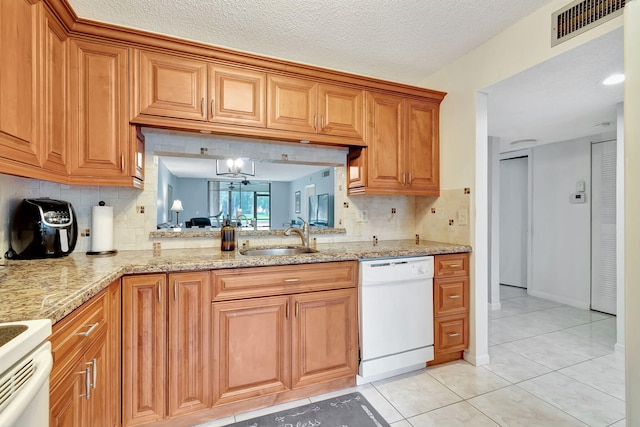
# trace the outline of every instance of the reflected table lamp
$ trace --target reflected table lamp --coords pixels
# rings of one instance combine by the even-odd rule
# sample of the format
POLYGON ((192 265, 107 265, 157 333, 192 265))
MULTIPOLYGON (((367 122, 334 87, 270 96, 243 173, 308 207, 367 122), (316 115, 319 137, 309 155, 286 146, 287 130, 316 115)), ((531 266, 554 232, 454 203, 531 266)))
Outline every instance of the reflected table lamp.
POLYGON ((172 205, 171 210, 176 212, 176 223, 177 227, 180 227, 179 218, 179 212, 183 211, 184 210, 182 204, 182 203, 179 199, 175 199, 172 205))

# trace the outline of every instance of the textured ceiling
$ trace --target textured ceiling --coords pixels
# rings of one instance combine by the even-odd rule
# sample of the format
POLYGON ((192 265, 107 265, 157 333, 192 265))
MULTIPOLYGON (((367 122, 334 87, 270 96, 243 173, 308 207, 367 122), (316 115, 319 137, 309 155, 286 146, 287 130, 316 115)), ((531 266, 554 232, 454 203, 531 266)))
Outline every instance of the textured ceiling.
POLYGON ((550 0, 327 0, 320 1, 280 0, 68 0, 79 17, 165 34, 258 54, 415 85, 432 73, 489 39, 520 19, 550 2, 550 0))

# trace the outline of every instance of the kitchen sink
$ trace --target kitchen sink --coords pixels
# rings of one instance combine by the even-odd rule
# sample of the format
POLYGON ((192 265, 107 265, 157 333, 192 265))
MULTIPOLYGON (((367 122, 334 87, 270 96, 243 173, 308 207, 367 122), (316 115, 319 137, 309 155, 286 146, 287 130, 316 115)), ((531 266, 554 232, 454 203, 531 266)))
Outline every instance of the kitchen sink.
POLYGON ((299 246, 289 246, 285 247, 269 247, 253 248, 243 249, 239 250, 239 254, 247 256, 282 256, 293 255, 310 254, 320 252, 317 250, 309 247, 299 246))

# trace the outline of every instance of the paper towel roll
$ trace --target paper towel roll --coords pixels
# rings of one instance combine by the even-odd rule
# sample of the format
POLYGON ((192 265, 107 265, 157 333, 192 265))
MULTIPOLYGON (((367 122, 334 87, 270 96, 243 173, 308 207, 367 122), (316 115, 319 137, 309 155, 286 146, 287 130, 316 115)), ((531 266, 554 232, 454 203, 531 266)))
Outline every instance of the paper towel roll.
POLYGON ((109 206, 93 206, 92 209, 91 245, 91 253, 96 253, 113 252, 113 207, 109 206))

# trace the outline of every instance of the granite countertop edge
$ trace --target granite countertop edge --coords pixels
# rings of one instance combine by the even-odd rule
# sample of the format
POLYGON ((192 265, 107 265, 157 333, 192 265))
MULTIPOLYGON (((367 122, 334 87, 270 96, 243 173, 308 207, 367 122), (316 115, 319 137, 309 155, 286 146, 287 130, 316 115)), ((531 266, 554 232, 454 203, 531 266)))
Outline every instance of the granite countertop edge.
POLYGON ((7 322, 48 318, 55 324, 115 281, 128 274, 146 274, 279 265, 289 265, 369 259, 472 252, 472 247, 465 245, 425 241, 418 243, 408 240, 378 242, 375 246, 370 242, 355 242, 318 245, 319 253, 287 256, 261 256, 249 257, 233 252, 223 252, 213 248, 164 250, 160 253, 151 251, 123 251, 113 256, 90 257, 83 253, 75 254, 62 258, 22 261, 8 261, 5 276, 0 279, 0 322, 7 322))

